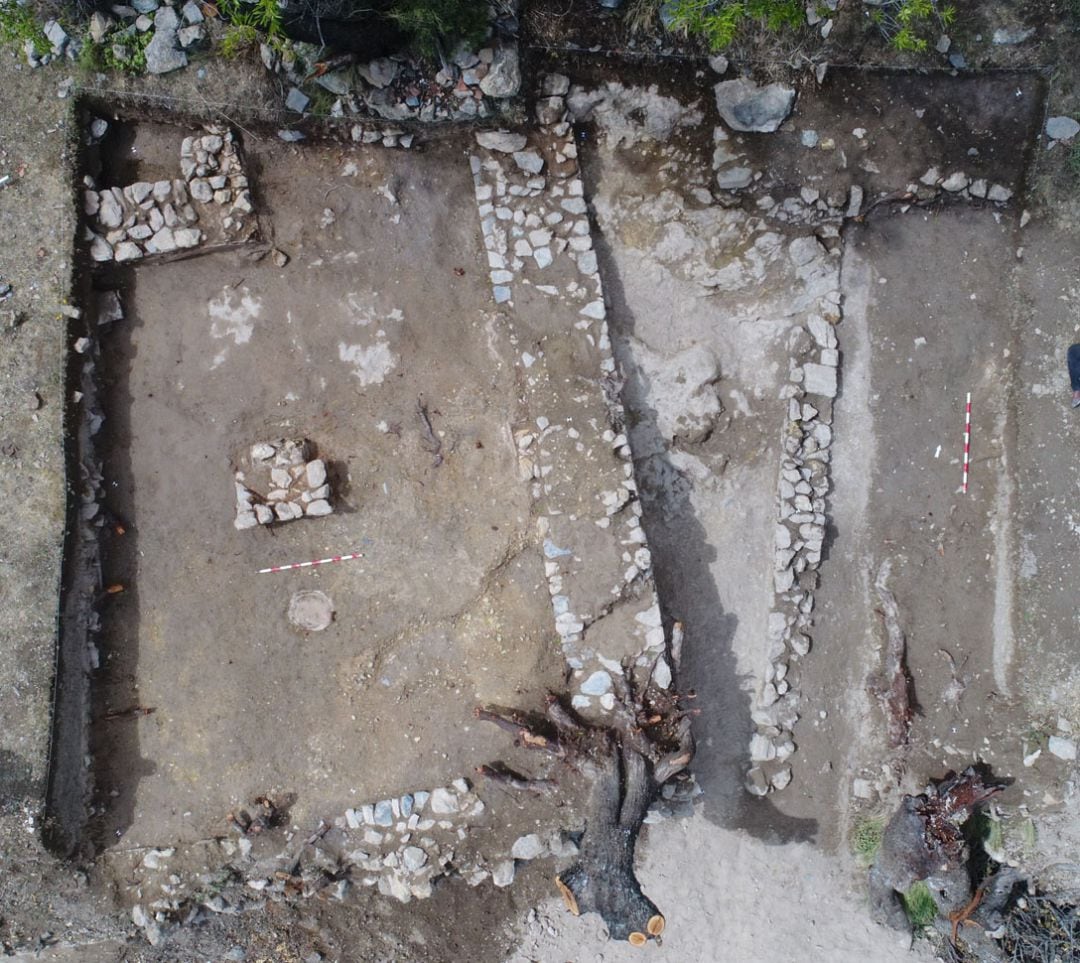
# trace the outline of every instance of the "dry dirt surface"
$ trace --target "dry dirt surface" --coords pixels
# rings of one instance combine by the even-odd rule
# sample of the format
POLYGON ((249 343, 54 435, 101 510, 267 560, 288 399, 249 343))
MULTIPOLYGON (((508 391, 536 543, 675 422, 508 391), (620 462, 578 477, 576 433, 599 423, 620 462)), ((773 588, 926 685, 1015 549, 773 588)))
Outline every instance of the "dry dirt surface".
MULTIPOLYGON (((96 790, 104 805, 95 833, 103 845, 123 833, 126 847, 205 838, 228 811, 261 793, 298 793, 292 817, 303 824, 344 800, 380 798, 447 781, 495 754, 497 733, 470 725, 474 704, 511 702, 559 682, 546 636, 547 609, 525 491, 505 483, 517 475, 509 426, 517 414, 509 346, 487 313, 486 281, 477 269, 468 168, 457 145, 422 154, 296 150, 249 139, 244 146, 264 205, 261 216, 288 265, 226 253, 137 268, 122 290, 128 317, 104 334, 104 466, 111 483, 103 510, 126 522, 127 533, 108 542, 105 581, 132 585, 107 609, 98 715, 137 704, 155 708, 153 715, 96 726, 96 790), (327 467, 335 512, 274 527, 236 531, 233 475, 255 443, 285 437, 308 438, 327 467), (317 589, 333 601, 333 622, 323 631, 305 632, 286 617, 294 593, 317 589), (259 575, 259 568, 353 552, 364 558, 301 571, 259 575), (417 402, 422 396, 438 446, 431 445, 417 402)), ((127 182, 158 179, 163 157, 178 162, 182 129, 160 127, 138 135, 140 163, 127 182)))

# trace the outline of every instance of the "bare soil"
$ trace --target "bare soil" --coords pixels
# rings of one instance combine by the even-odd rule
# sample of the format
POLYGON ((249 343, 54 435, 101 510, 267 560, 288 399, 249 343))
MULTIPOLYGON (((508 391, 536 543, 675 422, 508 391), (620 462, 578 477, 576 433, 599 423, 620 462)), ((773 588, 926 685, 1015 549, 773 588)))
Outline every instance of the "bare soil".
MULTIPOLYGON (((256 175, 264 230, 291 259, 286 267, 225 252, 140 268, 123 281, 128 317, 105 334, 107 509, 128 531, 109 540, 105 581, 127 586, 108 608, 93 744, 101 814, 94 831, 100 845, 150 845, 162 839, 189 841, 211 835, 226 813, 261 793, 293 798, 292 817, 303 824, 353 803, 444 783, 496 754, 497 733, 470 723, 474 704, 520 700, 559 683, 540 562, 510 433, 517 412, 507 343, 487 312, 486 280, 479 265, 466 162, 456 144, 414 154, 315 148, 299 152, 250 138, 246 146, 256 175), (242 532, 234 530, 233 472, 254 442, 281 437, 308 438, 328 464, 335 514, 242 532), (286 609, 293 592, 317 587, 334 601, 335 619, 326 632, 303 633, 288 623, 286 609), (364 559, 297 572, 259 576, 258 568, 357 551, 364 559), (443 453, 426 450, 418 397, 427 405, 443 453), (153 715, 115 721, 103 715, 131 705, 154 707, 153 715)), ((167 140, 176 159, 182 129, 138 128, 123 177, 154 178, 143 141, 167 140)))

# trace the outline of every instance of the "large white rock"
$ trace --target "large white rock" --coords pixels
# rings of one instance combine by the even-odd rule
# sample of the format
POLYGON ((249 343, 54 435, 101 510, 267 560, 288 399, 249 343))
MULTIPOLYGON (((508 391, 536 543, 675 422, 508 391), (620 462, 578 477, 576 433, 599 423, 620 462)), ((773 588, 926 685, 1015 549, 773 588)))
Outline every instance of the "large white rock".
POLYGON ((1080 133, 1080 122, 1068 116, 1056 116, 1048 119, 1045 126, 1045 130, 1048 137, 1054 140, 1069 140, 1080 133))
POLYGON ((734 80, 721 82, 715 85, 714 90, 718 110, 725 123, 734 130, 746 132, 774 132, 791 111, 796 95, 794 89, 778 83, 760 86, 745 77, 734 80))
POLYGON ((503 45, 496 49, 488 73, 480 80, 480 89, 487 96, 499 98, 514 96, 518 91, 521 81, 521 75, 516 45, 503 45))
POLYGON ((323 592, 315 590, 297 592, 292 597, 289 604, 287 614, 289 621, 295 626, 307 631, 323 631, 333 622, 334 608, 332 600, 323 592))
POLYGON ((1076 743, 1071 740, 1055 735, 1049 737, 1048 744, 1048 748, 1050 753, 1062 760, 1071 761, 1075 761, 1077 757, 1077 748, 1076 743))

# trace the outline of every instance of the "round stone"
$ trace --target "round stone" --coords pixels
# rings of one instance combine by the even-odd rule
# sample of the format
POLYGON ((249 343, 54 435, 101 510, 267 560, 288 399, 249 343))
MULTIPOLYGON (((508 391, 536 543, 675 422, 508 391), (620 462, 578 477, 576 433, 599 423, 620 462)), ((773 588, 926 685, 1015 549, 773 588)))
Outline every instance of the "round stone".
POLYGON ((288 619, 294 626, 309 631, 321 631, 328 627, 333 620, 334 609, 332 600, 324 593, 318 590, 297 592, 292 596, 288 609, 288 619))

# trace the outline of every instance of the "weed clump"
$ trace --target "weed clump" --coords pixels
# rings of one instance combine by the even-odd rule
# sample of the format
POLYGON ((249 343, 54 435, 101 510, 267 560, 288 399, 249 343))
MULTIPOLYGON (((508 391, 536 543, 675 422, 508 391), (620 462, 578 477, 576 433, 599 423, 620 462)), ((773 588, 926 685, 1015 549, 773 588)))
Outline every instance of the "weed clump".
POLYGON ((939 910, 930 889, 924 881, 917 881, 907 892, 902 894, 903 905, 913 930, 918 931, 930 926, 937 917, 939 910))
POLYGON ((875 8, 870 16, 886 41, 898 52, 922 53, 928 50, 932 39, 948 30, 956 22, 956 10, 954 6, 934 0, 887 0, 875 8))
POLYGON ((0 0, 0 44, 13 44, 21 46, 29 40, 37 51, 49 51, 51 47, 45 35, 41 24, 35 16, 32 8, 27 3, 21 3, 16 0, 0 0))
POLYGON ((411 44, 418 53, 427 56, 436 56, 441 42, 461 43, 471 47, 480 43, 486 34, 488 23, 487 5, 473 0, 394 0, 387 15, 409 36, 411 44))
POLYGON ((884 820, 879 817, 870 817, 859 820, 855 825, 852 832, 850 842, 853 853, 861 864, 868 866, 874 861, 880 849, 885 826, 884 820))
POLYGON ((714 52, 729 47, 746 24, 757 23, 774 33, 786 28, 797 29, 806 22, 805 9, 797 0, 729 0, 719 3, 714 0, 678 0, 670 9, 671 29, 702 38, 714 52))

